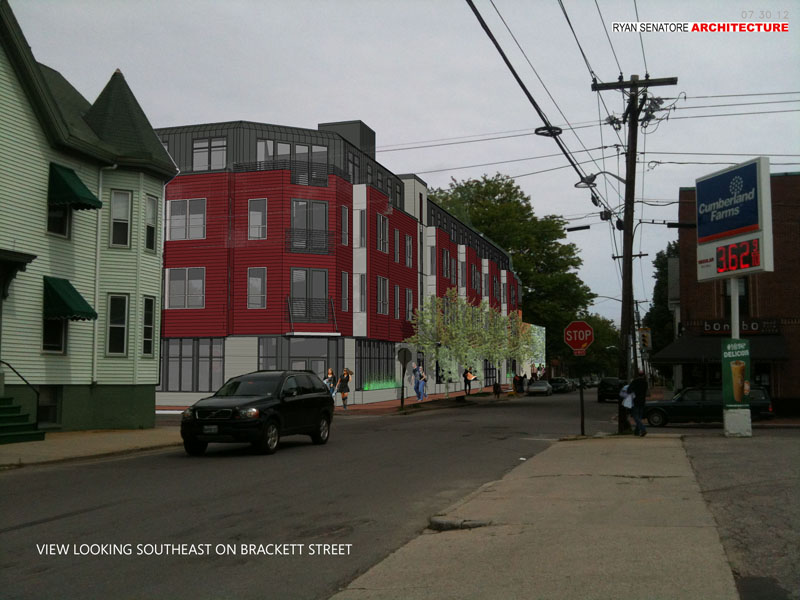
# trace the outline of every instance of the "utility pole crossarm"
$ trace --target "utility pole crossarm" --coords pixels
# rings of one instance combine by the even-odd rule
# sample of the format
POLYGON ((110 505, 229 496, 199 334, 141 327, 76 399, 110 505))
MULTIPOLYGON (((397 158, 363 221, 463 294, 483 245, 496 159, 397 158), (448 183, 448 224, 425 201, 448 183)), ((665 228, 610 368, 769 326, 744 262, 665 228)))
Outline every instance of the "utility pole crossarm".
POLYGON ((599 91, 630 88, 634 86, 641 88, 669 85, 676 85, 678 81, 678 77, 671 77, 667 78, 623 81, 604 83, 594 83, 590 86, 592 91, 599 91))

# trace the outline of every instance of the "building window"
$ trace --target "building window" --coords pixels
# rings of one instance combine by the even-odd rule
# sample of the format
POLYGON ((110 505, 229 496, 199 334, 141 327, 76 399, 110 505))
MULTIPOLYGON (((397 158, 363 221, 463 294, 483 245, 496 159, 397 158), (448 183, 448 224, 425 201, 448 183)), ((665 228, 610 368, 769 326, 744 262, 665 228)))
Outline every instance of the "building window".
POLYGON ((383 188, 384 175, 382 171, 379 168, 377 171, 377 186, 376 184, 377 189, 382 190, 383 188))
POLYGON ((153 356, 154 352, 155 299, 156 298, 145 296, 143 299, 143 337, 142 354, 146 356, 153 356))
POLYGON ((349 178, 351 183, 356 184, 360 183, 360 157, 356 154, 352 152, 347 152, 347 166, 349 178))
POLYGON ((277 337, 259 337, 258 346, 258 366, 259 370, 275 370, 278 368, 277 351, 277 337))
POLYGON ((128 295, 109 295, 108 306, 108 312, 107 345, 106 349, 107 355, 125 356, 127 353, 127 334, 128 312, 128 295))
POLYGON ((506 304, 507 300, 507 283, 506 283, 502 285, 501 286, 501 302, 506 304))
POLYGON ((367 302, 366 279, 366 274, 359 274, 359 312, 365 313, 367 309, 367 302))
POLYGON ((483 295, 488 297, 489 293, 489 275, 488 273, 484 273, 483 278, 483 295))
POLYGON ((442 277, 446 279, 449 278, 449 271, 450 261, 449 252, 447 249, 443 249, 442 254, 442 266, 441 273, 442 277))
POLYGON ((291 210, 291 250, 297 252, 305 252, 323 254, 328 253, 328 203, 323 201, 313 201, 302 199, 292 199, 291 210))
POLYGON ((390 342, 356 339, 355 390, 363 390, 378 389, 390 387, 396 387, 395 376, 395 357, 394 343, 390 342))
POLYGON ((388 290, 389 286, 388 279, 383 277, 377 276, 377 297, 376 310, 377 314, 389 315, 389 294, 388 290))
POLYGON ((260 199, 250 199, 248 202, 248 239, 267 239, 267 198, 260 199))
POLYGON ((413 292, 410 288, 406 288, 405 293, 406 297, 405 312, 406 315, 405 320, 411 322, 413 319, 413 292))
POLYGON ((157 213, 158 199, 150 195, 146 195, 145 236, 145 247, 147 250, 154 251, 156 250, 157 233, 157 213))
POLYGON ((349 309, 349 274, 346 272, 341 272, 341 310, 346 313, 349 309))
POLYGON ((258 162, 272 161, 274 158, 274 141, 267 139, 258 139, 256 142, 256 158, 258 162))
POLYGON ((47 232, 69 238, 71 216, 72 210, 70 206, 64 205, 49 205, 48 210, 47 232))
POLYGON ((130 220, 131 198, 131 192, 123 191, 112 191, 111 202, 111 218, 110 245, 120 247, 130 247, 130 220))
POLYGON ((405 263, 408 268, 413 268, 413 241, 412 236, 406 234, 405 239, 405 263))
POLYGON ((193 140, 193 171, 217 170, 226 168, 226 147, 227 143, 226 138, 206 138, 193 140))
POLYGON ((341 206, 341 244, 346 247, 349 243, 349 208, 346 206, 341 206))
POLYGON ((306 322, 327 322, 328 299, 327 270, 308 268, 292 268, 291 273, 291 319, 306 322))
POLYGON ((378 250, 387 254, 389 253, 388 226, 388 219, 385 215, 377 214, 377 248, 378 250))
POLYGON ((162 340, 161 350, 162 354, 160 391, 177 392, 204 392, 215 391, 223 385, 224 359, 224 346, 222 338, 173 338, 162 340))
POLYGON ((252 267, 248 269, 248 292, 247 309, 261 309, 266 308, 266 293, 267 271, 266 267, 252 267))
POLYGON ((400 289, 398 285, 394 285, 394 318, 400 320, 400 289))
POLYGON ((394 261, 399 264, 399 254, 400 238, 400 234, 398 229, 394 229, 394 261))
POLYGON ((43 319, 42 351, 50 353, 66 354, 66 348, 68 321, 65 319, 43 319))
POLYGON ((168 285, 168 308, 204 308, 205 267, 195 267, 193 268, 171 268, 166 270, 168 285))
POLYGON ((466 262, 462 261, 460 262, 459 279, 459 287, 466 287, 467 278, 466 277, 466 262))
POLYGON ((205 239, 206 215, 206 198, 183 200, 172 200, 167 203, 168 240, 205 239))
POLYGON ((458 262, 456 258, 452 256, 451 261, 451 269, 450 273, 451 277, 451 282, 455 285, 457 284, 458 274, 458 262))
POLYGON ((430 274, 435 276, 437 271, 436 266, 437 259, 436 254, 436 248, 431 246, 430 251, 430 274))
POLYGON ((366 211, 362 209, 363 210, 357 210, 358 215, 359 227, 359 248, 366 248, 366 211))
POLYGON ((499 287, 499 283, 497 277, 493 277, 492 280, 492 292, 493 296, 496 300, 500 298, 499 287))

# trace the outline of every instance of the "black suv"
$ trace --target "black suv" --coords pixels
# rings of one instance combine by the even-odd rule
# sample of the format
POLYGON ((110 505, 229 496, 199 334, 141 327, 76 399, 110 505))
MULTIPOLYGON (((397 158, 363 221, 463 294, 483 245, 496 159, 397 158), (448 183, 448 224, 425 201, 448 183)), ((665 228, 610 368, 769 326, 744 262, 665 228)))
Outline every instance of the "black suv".
POLYGON ((310 435, 314 444, 324 444, 328 441, 334 410, 334 401, 326 385, 311 371, 259 371, 230 379, 212 396, 198 401, 182 413, 181 432, 185 451, 191 455, 202 455, 210 442, 249 442, 260 452, 270 454, 275 453, 282 435, 303 434, 310 435))
POLYGON ((621 379, 614 377, 604 377, 599 382, 597 386, 597 401, 602 402, 609 400, 617 402, 620 400, 619 394, 621 389, 625 384, 621 379))

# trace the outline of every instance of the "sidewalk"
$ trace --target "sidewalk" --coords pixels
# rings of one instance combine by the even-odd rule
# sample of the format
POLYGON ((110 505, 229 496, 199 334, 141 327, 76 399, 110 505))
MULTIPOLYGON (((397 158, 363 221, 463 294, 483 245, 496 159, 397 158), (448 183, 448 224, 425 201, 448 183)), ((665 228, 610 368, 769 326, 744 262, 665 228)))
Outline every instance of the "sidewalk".
POLYGON ((331 600, 428 599, 459 599, 638 600, 643 599, 738 600, 739 595, 712 516, 703 499, 679 435, 649 434, 646 438, 614 437, 559 442, 517 467, 501 480, 488 484, 431 520, 431 528, 352 582, 331 600))

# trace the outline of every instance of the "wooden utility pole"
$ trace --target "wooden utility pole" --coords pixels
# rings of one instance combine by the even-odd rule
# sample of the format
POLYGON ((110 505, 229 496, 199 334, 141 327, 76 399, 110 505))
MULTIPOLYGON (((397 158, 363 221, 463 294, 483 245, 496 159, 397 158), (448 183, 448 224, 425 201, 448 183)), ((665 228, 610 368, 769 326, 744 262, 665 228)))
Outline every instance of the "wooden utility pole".
MULTIPOLYGON (((613 83, 593 83, 591 87, 592 91, 619 89, 630 89, 626 114, 628 121, 628 140, 626 160, 625 194, 623 224, 623 261, 622 304, 620 324, 621 333, 619 373, 621 379, 630 382, 638 366, 635 351, 631 357, 633 342, 633 270, 632 266, 633 250, 633 235, 634 201, 639 115, 644 105, 645 97, 639 102, 639 89, 643 88, 677 84, 677 77, 640 80, 638 75, 632 75, 630 81, 620 81, 613 83)), ((620 402, 618 417, 618 433, 629 428, 625 411, 620 402)))

